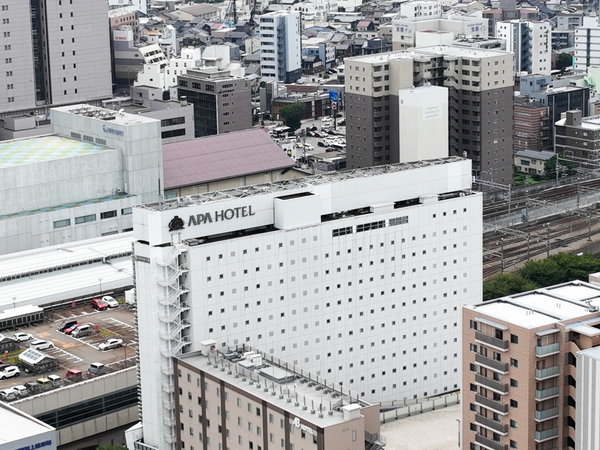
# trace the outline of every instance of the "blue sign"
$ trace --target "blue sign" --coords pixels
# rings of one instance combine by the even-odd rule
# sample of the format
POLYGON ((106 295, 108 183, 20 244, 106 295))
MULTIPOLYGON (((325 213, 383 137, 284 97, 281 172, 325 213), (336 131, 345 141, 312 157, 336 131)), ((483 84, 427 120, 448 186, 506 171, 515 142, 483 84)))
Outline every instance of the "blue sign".
POLYGON ((338 92, 334 91, 330 91, 329 93, 329 97, 330 101, 335 102, 339 101, 339 97, 338 92))

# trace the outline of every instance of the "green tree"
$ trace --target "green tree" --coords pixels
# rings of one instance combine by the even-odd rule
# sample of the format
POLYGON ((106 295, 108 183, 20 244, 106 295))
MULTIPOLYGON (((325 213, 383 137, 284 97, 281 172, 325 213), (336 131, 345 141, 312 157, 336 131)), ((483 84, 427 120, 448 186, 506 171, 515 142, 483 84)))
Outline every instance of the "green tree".
POLYGON ((279 114, 285 126, 290 127, 294 131, 301 127, 301 120, 304 118, 305 108, 303 103, 298 102, 293 104, 285 106, 279 109, 279 114))
POLYGON ((576 280, 588 281, 589 273, 600 272, 600 259, 596 258, 590 254, 584 254, 580 256, 566 253, 560 253, 544 260, 528 262, 518 273, 538 286, 544 287, 576 280))
MULTIPOLYGON (((576 165, 570 161, 566 161, 562 159, 562 155, 560 155, 561 159, 559 162, 559 177, 567 175, 572 175, 576 173, 576 165)), ((545 170, 546 176, 554 178, 556 175, 556 167, 557 157, 556 155, 548 159, 545 163, 545 170)))
POLYGON ((506 296, 518 293, 535 289, 539 286, 517 274, 502 274, 483 284, 483 301, 506 296))
POLYGON ((573 58, 571 54, 563 52, 561 53, 560 53, 556 62, 556 68, 562 72, 567 68, 572 66, 573 62, 573 58))

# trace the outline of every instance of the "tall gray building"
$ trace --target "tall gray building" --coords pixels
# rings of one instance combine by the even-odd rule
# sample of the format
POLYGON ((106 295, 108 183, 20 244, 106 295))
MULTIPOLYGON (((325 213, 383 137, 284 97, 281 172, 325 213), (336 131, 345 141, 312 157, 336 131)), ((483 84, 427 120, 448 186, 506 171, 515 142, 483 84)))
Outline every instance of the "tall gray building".
POLYGON ((0 77, 0 113, 30 109, 40 106, 84 102, 111 97, 112 85, 107 2, 83 0, 3 0, 0 6, 0 18, 2 22, 0 53, 1 72, 0 77))
POLYGON ((434 46, 345 59, 347 162, 349 168, 355 168, 397 162, 399 157, 399 90, 428 84, 447 87, 449 94, 448 102, 449 134, 448 150, 450 155, 465 156, 473 160, 473 174, 484 179, 510 184, 512 177, 513 111, 513 63, 512 54, 504 51, 453 46, 434 46))
POLYGON ((199 137, 249 129, 252 125, 252 111, 250 82, 248 79, 234 76, 228 71, 219 70, 214 67, 201 70, 188 70, 186 74, 178 76, 178 94, 180 98, 186 97, 188 101, 194 105, 194 116, 195 136, 199 137))

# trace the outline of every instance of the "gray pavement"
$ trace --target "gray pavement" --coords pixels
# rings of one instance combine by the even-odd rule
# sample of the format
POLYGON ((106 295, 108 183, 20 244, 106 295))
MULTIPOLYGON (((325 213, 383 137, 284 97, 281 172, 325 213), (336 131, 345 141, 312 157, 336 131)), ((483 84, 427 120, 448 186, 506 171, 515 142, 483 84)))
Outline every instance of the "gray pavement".
POLYGON ((458 446, 458 432, 459 422, 456 420, 461 418, 461 404, 436 410, 381 425, 381 433, 386 441, 386 449, 391 450, 457 450, 458 446))

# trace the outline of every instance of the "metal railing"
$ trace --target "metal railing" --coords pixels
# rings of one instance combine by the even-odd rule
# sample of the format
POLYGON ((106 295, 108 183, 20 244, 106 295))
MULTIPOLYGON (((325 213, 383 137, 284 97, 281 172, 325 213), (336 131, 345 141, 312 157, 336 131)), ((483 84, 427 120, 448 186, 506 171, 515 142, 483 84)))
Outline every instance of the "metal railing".
POLYGON ((504 445, 500 442, 489 439, 484 437, 477 434, 476 436, 475 434, 475 440, 476 442, 494 450, 507 450, 509 446, 504 444, 504 445))
POLYGON ((550 344, 543 346, 536 346, 536 356, 544 356, 549 354, 556 353, 558 352, 560 348, 560 344, 558 343, 552 343, 554 344, 550 344))
POLYGON ((508 413, 508 405, 499 402, 476 394, 475 397, 475 401, 480 404, 486 407, 501 413, 508 413))
POLYGON ((485 417, 475 413, 475 420, 476 422, 489 428, 491 428, 499 433, 506 434, 508 430, 508 425, 501 423, 485 417))
POLYGON ((485 334, 480 332, 476 332, 475 335, 476 340, 478 340, 486 344, 488 344, 503 350, 507 350, 509 345, 508 340, 501 340, 491 336, 485 334))
POLYGON ((558 428, 547 429, 549 430, 540 431, 536 431, 535 434, 535 439, 536 441, 540 441, 556 437, 558 436, 558 428))
POLYGON ((498 361, 491 359, 477 353, 475 357, 476 362, 498 371, 503 372, 508 372, 508 363, 498 361))
POLYGON ((502 393, 508 393, 508 384, 489 379, 481 375, 477 374, 475 376, 475 382, 481 384, 494 390, 498 391, 502 393))
POLYGON ((551 417, 553 417, 558 416, 559 412, 559 408, 557 407, 556 407, 544 410, 536 410, 535 413, 535 419, 539 421, 545 420, 551 417))
POLYGON ((553 396, 557 396, 559 393, 559 388, 560 387, 557 386, 546 389, 540 390, 536 390, 535 395, 536 400, 540 400, 548 398, 553 396))
POLYGON ((554 366, 543 369, 536 369, 535 376, 536 379, 542 379, 558 375, 560 371, 560 369, 558 365, 554 366))

